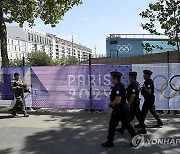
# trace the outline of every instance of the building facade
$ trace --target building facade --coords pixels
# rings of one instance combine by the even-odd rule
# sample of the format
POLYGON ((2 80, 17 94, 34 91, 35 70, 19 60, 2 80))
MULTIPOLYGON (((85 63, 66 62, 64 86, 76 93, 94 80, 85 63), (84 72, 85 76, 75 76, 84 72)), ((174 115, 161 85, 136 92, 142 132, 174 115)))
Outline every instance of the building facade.
POLYGON ((50 33, 46 33, 42 32, 26 27, 12 26, 8 26, 7 29, 7 44, 8 56, 10 60, 20 59, 24 56, 26 58, 28 53, 30 53, 34 51, 44 51, 50 57, 53 59, 58 59, 62 57, 73 56, 74 56, 80 61, 86 60, 88 59, 88 55, 92 53, 91 49, 81 45, 68 41, 56 36, 56 35, 50 33))
POLYGON ((53 52, 52 58, 54 59, 58 59, 62 57, 74 56, 75 57, 80 61, 84 61, 88 59, 90 53, 91 55, 92 51, 91 49, 86 47, 79 44, 73 43, 73 41, 71 42, 55 36, 54 39, 54 46, 55 52, 53 52))
POLYGON ((175 46, 168 45, 168 39, 163 37, 164 36, 155 36, 147 34, 110 34, 106 39, 106 51, 107 57, 121 57, 136 56, 149 54, 165 52, 169 51, 173 51, 177 49, 175 46), (161 47, 159 48, 152 48, 152 51, 146 51, 148 50, 143 47, 143 44, 149 44, 150 46, 161 47))
MULTIPOLYGON (((10 40, 11 39, 19 41, 24 42, 29 45, 27 46, 26 47, 26 51, 30 53, 34 51, 43 51, 47 53, 50 56, 53 49, 52 47, 53 45, 52 43, 53 35, 51 34, 41 32, 27 27, 22 27, 22 28, 18 26, 8 26, 7 29, 7 36, 10 40)), ((14 44, 14 46, 17 46, 17 48, 20 47, 16 45, 18 44, 14 44)), ((8 50, 8 52, 11 52, 11 50, 8 50)), ((8 45, 11 45, 8 43, 7 41, 8 45)))

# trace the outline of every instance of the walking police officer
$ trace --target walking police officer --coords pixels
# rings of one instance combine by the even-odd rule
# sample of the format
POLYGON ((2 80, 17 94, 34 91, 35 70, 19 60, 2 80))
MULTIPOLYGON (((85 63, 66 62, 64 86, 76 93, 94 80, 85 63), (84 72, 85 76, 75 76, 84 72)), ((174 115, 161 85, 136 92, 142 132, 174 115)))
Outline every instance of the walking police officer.
POLYGON ((163 124, 156 111, 155 112, 155 108, 154 101, 155 103, 154 89, 154 85, 153 80, 150 78, 152 74, 153 73, 149 70, 145 70, 143 71, 144 75, 143 76, 145 81, 143 87, 141 88, 141 92, 144 98, 144 102, 141 112, 141 119, 139 124, 134 127, 139 128, 143 128, 137 133, 145 134, 147 133, 146 128, 144 127, 146 127, 144 123, 146 115, 147 115, 148 111, 152 114, 157 121, 157 123, 156 127, 159 127, 163 125, 163 124))
POLYGON ((16 102, 13 108, 12 109, 12 115, 15 116, 13 117, 18 116, 17 113, 18 108, 20 107, 20 109, 23 113, 25 118, 26 117, 29 117, 29 113, 28 115, 26 111, 25 112, 24 96, 24 92, 29 92, 27 85, 21 80, 19 78, 19 73, 14 73, 14 78, 11 82, 10 89, 14 92, 16 100, 16 102))
MULTIPOLYGON (((129 120, 130 122, 134 120, 135 116, 136 116, 137 119, 140 123, 140 115, 141 117, 140 109, 139 105, 140 105, 139 93, 140 89, 140 85, 136 80, 137 76, 137 72, 129 72, 129 76, 130 84, 127 89, 127 98, 126 96, 128 104, 128 105, 130 109, 128 114, 129 116, 129 120)), ((125 128, 126 129, 122 124, 121 128, 117 128, 116 131, 121 133, 122 135, 124 132, 125 128)))
MULTIPOLYGON (((109 124, 109 128, 108 132, 107 141, 106 141, 103 143, 102 144, 103 147, 113 147, 114 145, 113 141, 114 139, 116 127, 118 126, 119 121, 121 121, 122 125, 127 129, 130 134, 132 138, 136 135, 136 133, 132 125, 130 124, 128 116, 128 106, 126 102, 126 91, 124 85, 120 82, 122 74, 118 72, 111 72, 111 81, 113 85, 114 83, 114 87, 112 87, 112 90, 110 96, 110 101, 111 101, 109 105, 111 106, 113 110, 112 111, 110 120, 109 124)), ((132 147, 132 144, 131 145, 132 147)))

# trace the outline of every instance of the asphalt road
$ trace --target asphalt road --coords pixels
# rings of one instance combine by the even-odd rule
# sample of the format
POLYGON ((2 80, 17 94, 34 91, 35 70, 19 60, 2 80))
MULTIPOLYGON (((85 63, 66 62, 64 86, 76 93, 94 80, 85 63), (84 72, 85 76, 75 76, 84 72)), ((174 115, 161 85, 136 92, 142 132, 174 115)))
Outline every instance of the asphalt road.
MULTIPOLYGON (((170 154, 168 153, 176 154, 180 154, 180 142, 177 144, 157 144, 155 139, 180 139, 180 115, 162 115, 161 117, 165 125, 161 128, 156 128, 153 126, 157 123, 152 116, 148 115, 146 122, 147 126, 148 133, 145 137, 145 143, 143 147, 136 149, 129 146, 131 139, 127 131, 122 135, 120 133, 116 133, 114 144, 115 144, 115 148, 105 148, 101 147, 101 142, 105 141, 106 139, 108 124, 110 116, 110 112, 102 113, 90 113, 83 111, 79 112, 56 112, 36 113, 32 113, 29 118, 26 118, 21 115, 17 118, 13 118, 7 113, 0 113, 0 154, 110 154, 152 154, 170 154), (147 142, 148 139, 153 140, 152 144, 147 142)), ((133 124, 138 122, 134 121, 133 124)))

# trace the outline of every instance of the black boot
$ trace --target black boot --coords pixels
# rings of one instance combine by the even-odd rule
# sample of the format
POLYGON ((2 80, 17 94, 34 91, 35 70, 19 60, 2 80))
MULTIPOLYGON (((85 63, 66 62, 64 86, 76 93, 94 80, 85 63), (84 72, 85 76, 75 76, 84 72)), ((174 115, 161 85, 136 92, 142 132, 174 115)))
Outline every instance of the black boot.
POLYGON ((18 114, 17 113, 13 108, 12 113, 13 118, 14 117, 18 117, 18 114))
POLYGON ((136 125, 135 124, 134 128, 142 128, 142 125, 140 123, 136 125))
POLYGON ((103 147, 114 147, 114 143, 111 141, 108 140, 101 144, 102 146, 103 147))
POLYGON ((163 126, 162 120, 161 122, 160 120, 157 124, 156 126, 155 124, 155 127, 159 127, 163 126))
POLYGON ((145 128, 142 129, 138 131, 136 131, 140 134, 147 134, 147 132, 145 128))

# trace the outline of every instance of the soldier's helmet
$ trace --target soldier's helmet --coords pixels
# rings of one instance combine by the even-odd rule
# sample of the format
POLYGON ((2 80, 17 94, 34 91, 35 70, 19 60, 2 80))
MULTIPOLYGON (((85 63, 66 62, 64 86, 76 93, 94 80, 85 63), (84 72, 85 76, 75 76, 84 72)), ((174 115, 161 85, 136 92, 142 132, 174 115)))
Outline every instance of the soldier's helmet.
POLYGON ((19 73, 15 72, 14 75, 14 77, 20 75, 19 73))

